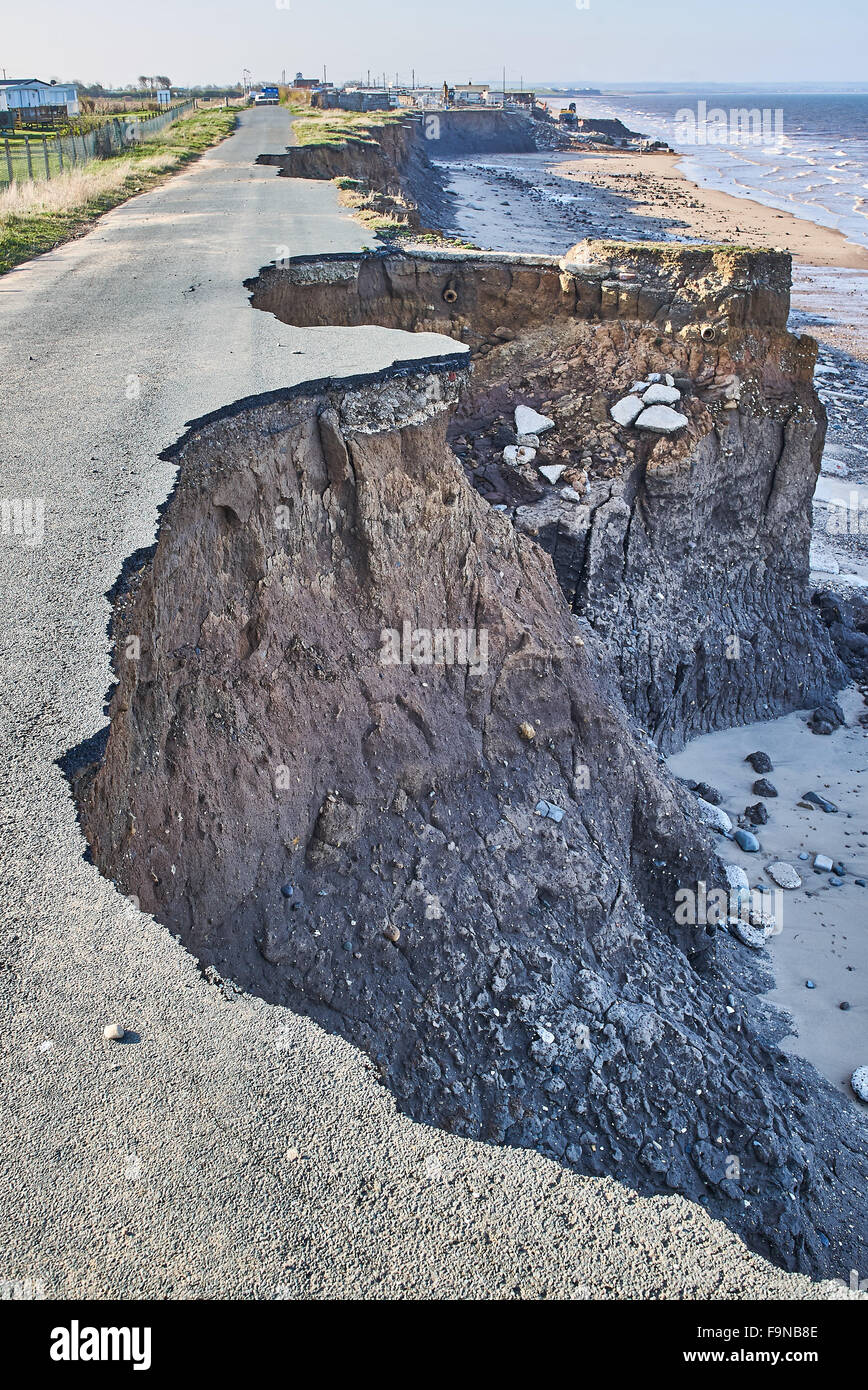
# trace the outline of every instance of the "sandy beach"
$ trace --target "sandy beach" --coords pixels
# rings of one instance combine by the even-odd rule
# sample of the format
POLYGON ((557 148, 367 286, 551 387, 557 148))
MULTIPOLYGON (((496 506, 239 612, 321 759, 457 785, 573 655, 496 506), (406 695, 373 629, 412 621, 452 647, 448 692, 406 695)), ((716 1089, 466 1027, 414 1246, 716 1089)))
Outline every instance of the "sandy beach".
POLYGON ((841 233, 749 199, 702 187, 688 179, 680 168, 681 154, 638 154, 621 150, 569 159, 550 166, 554 175, 624 196, 635 216, 653 221, 662 219, 682 225, 679 239, 690 238, 750 245, 765 245, 790 251, 796 261, 813 266, 868 271, 868 249, 855 245, 841 233))
POLYGON ((865 707, 860 692, 852 686, 839 697, 847 723, 830 736, 814 736, 807 724, 807 712, 795 712, 777 720, 716 732, 693 741, 668 761, 675 775, 706 781, 722 793, 722 805, 735 823, 745 806, 758 800, 751 790, 757 775, 744 758, 757 749, 768 753, 774 766, 768 776, 779 795, 766 801, 769 822, 757 829, 761 852, 747 853, 721 836, 718 848, 722 858, 745 869, 752 886, 774 887, 765 866, 780 859, 793 865, 802 879, 801 888, 779 891, 779 931, 767 944, 777 987, 766 997, 794 1020, 795 1030, 781 1045, 811 1062, 836 1088, 853 1099, 848 1080, 855 1067, 864 1064, 868 1007, 868 937, 864 925, 868 911, 868 889, 855 882, 868 874, 868 746, 865 728, 858 721, 865 707), (831 885, 829 873, 815 873, 812 862, 819 853, 847 868, 842 887, 831 885), (839 807, 837 814, 806 809, 798 804, 811 789, 839 807))

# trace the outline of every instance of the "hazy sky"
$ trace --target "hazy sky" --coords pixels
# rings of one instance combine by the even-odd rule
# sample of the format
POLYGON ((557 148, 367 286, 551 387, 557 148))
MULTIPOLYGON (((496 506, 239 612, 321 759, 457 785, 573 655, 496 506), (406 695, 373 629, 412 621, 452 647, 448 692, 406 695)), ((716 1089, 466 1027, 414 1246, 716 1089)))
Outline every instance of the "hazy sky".
POLYGON ((419 82, 498 80, 504 64, 509 82, 568 81, 597 85, 624 82, 840 82, 868 80, 868 9, 852 0, 727 0, 724 4, 697 0, 587 0, 588 8, 579 9, 575 0, 431 0, 427 3, 391 3, 387 0, 280 0, 143 0, 139 3, 98 0, 31 0, 8 7, 0 32, 0 65, 10 77, 31 76, 124 84, 142 74, 167 74, 176 84, 235 82, 247 66, 255 81, 302 69, 306 75, 321 75, 324 63, 333 81, 372 71, 409 81, 412 66, 419 82))

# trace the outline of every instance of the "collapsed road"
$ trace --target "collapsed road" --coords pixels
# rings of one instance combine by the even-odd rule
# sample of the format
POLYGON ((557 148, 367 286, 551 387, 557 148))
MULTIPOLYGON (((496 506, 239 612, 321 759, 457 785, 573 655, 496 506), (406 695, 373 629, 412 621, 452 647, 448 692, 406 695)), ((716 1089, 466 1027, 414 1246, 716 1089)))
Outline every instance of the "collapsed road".
POLYGON ((442 341, 372 330, 294 330, 249 309, 241 282, 274 255, 358 251, 364 238, 340 213, 329 185, 282 182, 254 159, 287 143, 286 117, 270 110, 245 114, 239 132, 183 175, 106 216, 92 233, 0 281, 6 409, 2 492, 7 499, 45 499, 42 544, 4 534, 2 718, 4 743, 2 909, 9 1112, 2 1130, 4 1280, 35 1284, 46 1296, 287 1298, 299 1296, 624 1297, 828 1297, 841 1291, 774 1269, 698 1206, 677 1196, 642 1198, 610 1177, 581 1178, 538 1154, 458 1139, 402 1116, 363 1054, 292 1011, 244 992, 213 970, 200 972, 193 955, 86 861, 72 796, 58 761, 103 730, 109 673, 106 593, 130 555, 153 541, 157 512, 173 483, 173 466, 158 456, 181 438, 186 420, 309 379, 371 371, 442 348, 442 341), (128 1032, 121 1046, 103 1041, 102 1027, 119 1018, 128 1032))

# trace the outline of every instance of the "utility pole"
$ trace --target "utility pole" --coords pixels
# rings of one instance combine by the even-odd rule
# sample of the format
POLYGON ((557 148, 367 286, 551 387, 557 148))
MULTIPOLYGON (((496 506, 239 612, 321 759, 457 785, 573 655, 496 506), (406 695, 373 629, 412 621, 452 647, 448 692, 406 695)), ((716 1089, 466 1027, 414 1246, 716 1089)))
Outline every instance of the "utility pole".
POLYGON ((415 89, 415 71, 414 67, 411 71, 411 86, 414 91, 415 89))

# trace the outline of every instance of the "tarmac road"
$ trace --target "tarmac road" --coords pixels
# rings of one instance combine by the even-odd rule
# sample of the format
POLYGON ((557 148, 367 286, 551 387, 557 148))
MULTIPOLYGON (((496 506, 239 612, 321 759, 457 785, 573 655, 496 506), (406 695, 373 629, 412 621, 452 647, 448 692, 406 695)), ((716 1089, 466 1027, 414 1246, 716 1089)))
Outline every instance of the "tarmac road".
POLYGON ((111 1298, 470 1297, 474 1298, 825 1297, 831 1289, 780 1272, 746 1251, 736 1237, 681 1198, 641 1199, 612 1180, 579 1179, 537 1155, 459 1141, 401 1117, 362 1054, 305 1020, 204 978, 189 953, 85 862, 71 794, 56 759, 104 726, 103 700, 109 681, 106 592, 129 552, 149 544, 174 471, 157 456, 182 433, 186 421, 249 394, 308 378, 383 367, 393 356, 423 355, 446 341, 373 329, 293 331, 250 308, 242 281, 278 255, 361 248, 366 235, 340 211, 331 184, 291 181, 253 163, 258 152, 282 152, 289 140, 289 117, 278 107, 244 113, 238 132, 181 175, 106 215, 89 235, 0 278, 0 500, 44 499, 44 537, 0 534, 0 715, 5 773, 0 784, 0 857, 6 1114, 1 1126, 0 1295, 111 1298), (102 1027, 115 1019, 132 1031, 129 1044, 104 1043, 102 1027))

